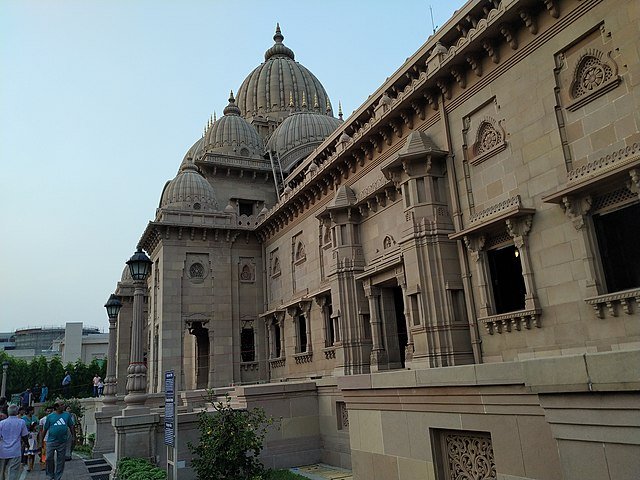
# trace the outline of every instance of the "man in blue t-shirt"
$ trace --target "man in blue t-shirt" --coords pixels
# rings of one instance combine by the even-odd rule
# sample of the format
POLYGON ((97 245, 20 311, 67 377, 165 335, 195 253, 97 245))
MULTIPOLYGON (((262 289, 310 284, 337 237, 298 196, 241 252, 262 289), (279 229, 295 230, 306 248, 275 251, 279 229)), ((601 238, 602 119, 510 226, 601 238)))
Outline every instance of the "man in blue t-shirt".
POLYGON ((48 437, 46 448, 46 475, 48 480, 61 480, 65 464, 67 440, 69 435, 74 435, 74 424, 72 416, 68 413, 64 411, 64 406, 61 402, 53 404, 54 412, 47 416, 44 427, 44 432, 48 437))

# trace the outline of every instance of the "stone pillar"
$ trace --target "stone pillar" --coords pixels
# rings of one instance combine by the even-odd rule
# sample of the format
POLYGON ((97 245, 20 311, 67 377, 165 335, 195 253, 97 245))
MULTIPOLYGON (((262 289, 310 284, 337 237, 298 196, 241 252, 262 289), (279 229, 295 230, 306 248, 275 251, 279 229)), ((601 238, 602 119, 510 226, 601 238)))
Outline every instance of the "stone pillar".
POLYGON ((490 297, 490 286, 489 275, 487 269, 486 252, 484 249, 486 237, 483 235, 476 235, 474 236, 464 236, 464 242, 471 254, 471 258, 476 265, 478 276, 477 284, 480 295, 480 317, 490 316, 493 312, 493 308, 490 297))
POLYGON ((307 302, 306 304, 302 305, 302 311, 304 312, 305 324, 306 330, 305 328, 306 338, 306 352, 312 352, 312 341, 310 317, 311 307, 311 302, 307 302))
POLYGON ((370 359, 370 368, 372 372, 382 370, 386 370, 388 366, 388 361, 386 352, 384 347, 383 340, 382 323, 378 303, 380 294, 380 290, 376 287, 371 286, 368 282, 364 284, 365 295, 369 304, 369 311, 371 328, 372 348, 370 359))
POLYGON ((278 317, 279 328, 280 338, 280 358, 282 358, 286 357, 285 346, 285 337, 284 333, 285 327, 284 329, 285 317, 284 312, 282 312, 278 317))
POLYGON ((5 397, 6 395, 6 388, 7 376, 8 362, 4 362, 2 366, 3 371, 2 374, 2 380, 0 396, 5 397))
POLYGON ((514 240, 514 244, 518 251, 520 258, 522 270, 522 274, 526 290, 525 301, 525 309, 532 309, 536 308, 536 291, 533 276, 533 270, 531 265, 531 261, 526 241, 529 232, 531 228, 532 220, 531 214, 523 218, 506 220, 507 230, 509 234, 514 240))
POLYGON ((125 398, 126 407, 124 415, 137 415, 149 412, 144 406, 147 396, 147 369, 144 363, 143 340, 144 303, 145 285, 145 280, 138 280, 134 282, 135 287, 133 305, 133 319, 131 345, 130 362, 127 372, 127 381, 126 386, 127 394, 125 398))
POLYGON ((396 277, 398 283, 402 289, 403 311, 405 319, 407 334, 407 344, 405 348, 405 366, 412 360, 414 351, 414 344, 412 330, 412 313, 409 296, 407 293, 407 286, 405 278, 404 271, 396 277))
POLYGON ((208 329, 209 353, 208 378, 208 388, 214 388, 215 384, 214 351, 214 335, 213 330, 211 324, 208 329))
POLYGON ((116 354, 117 332, 116 324, 117 320, 117 316, 113 318, 109 318, 109 337, 107 363, 107 370, 104 385, 104 395, 103 403, 106 405, 115 405, 116 401, 117 384, 116 369, 116 354))

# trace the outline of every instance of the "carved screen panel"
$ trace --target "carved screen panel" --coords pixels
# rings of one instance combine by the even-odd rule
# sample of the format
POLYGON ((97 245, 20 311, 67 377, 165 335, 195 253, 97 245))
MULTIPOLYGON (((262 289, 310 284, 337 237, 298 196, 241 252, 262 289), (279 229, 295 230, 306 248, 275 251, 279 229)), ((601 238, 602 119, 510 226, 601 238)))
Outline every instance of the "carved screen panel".
POLYGON ((439 430, 435 432, 439 445, 437 467, 440 480, 493 480, 497 478, 491 435, 485 432, 439 430))

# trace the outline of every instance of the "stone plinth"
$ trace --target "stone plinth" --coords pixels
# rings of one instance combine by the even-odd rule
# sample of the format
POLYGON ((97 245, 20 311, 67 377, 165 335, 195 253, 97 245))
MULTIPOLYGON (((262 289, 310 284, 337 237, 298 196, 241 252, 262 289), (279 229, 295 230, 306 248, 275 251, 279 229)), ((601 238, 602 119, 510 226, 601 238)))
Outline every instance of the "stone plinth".
POLYGON ((156 446, 156 436, 159 432, 160 428, 160 416, 157 414, 144 414, 132 416, 128 415, 112 417, 112 424, 115 430, 115 447, 116 459, 120 459, 124 457, 133 457, 150 459, 155 463, 156 457, 158 453, 156 446))

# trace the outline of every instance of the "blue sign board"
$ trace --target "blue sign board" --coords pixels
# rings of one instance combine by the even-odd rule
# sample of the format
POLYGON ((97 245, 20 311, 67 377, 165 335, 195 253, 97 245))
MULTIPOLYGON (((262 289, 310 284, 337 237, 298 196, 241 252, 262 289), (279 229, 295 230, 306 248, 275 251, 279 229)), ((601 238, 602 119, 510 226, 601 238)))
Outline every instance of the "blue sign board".
POLYGON ((175 446, 175 375, 173 370, 165 372, 165 408, 164 431, 164 444, 172 447, 175 446))

